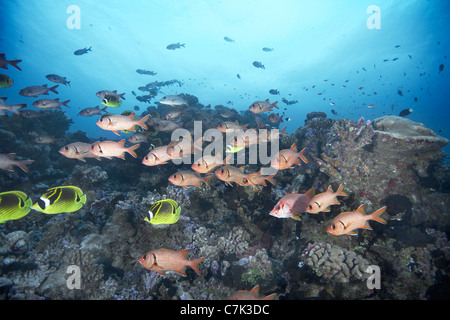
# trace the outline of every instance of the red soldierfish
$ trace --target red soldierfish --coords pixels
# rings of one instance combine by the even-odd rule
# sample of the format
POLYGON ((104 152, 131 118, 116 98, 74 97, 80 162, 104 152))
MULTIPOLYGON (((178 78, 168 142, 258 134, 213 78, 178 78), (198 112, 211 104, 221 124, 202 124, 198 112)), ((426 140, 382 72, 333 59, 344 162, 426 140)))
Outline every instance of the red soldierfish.
POLYGON ((8 154, 0 154, 0 169, 7 170, 13 172, 14 172, 13 166, 17 166, 21 169, 27 173, 29 172, 27 165, 32 163, 35 161, 33 160, 24 160, 18 161, 20 160, 14 160, 14 159, 16 155, 15 153, 12 153, 8 154))
POLYGON ((228 300, 272 300, 276 298, 277 294, 275 293, 274 293, 262 298, 259 297, 259 288, 260 290, 259 284, 249 291, 245 290, 240 290, 238 291, 234 294, 229 297, 228 300))
POLYGON ((170 160, 173 158, 167 153, 168 147, 169 146, 165 145, 153 149, 145 156, 142 162, 142 164, 146 165, 147 166, 153 166, 165 164, 170 160))
POLYGON ((280 218, 292 218, 301 221, 300 214, 305 212, 308 205, 311 200, 314 196, 315 192, 314 188, 310 188, 305 194, 301 194, 295 193, 287 194, 280 199, 273 209, 269 214, 275 217, 280 218))
POLYGON ((372 213, 373 214, 366 215, 364 209, 364 204, 359 207, 355 211, 347 212, 343 212, 334 218, 330 225, 328 226, 327 231, 329 233, 336 236, 345 234, 348 235, 357 235, 357 232, 354 232, 354 230, 359 229, 365 229, 372 230, 369 224, 369 220, 373 220, 383 224, 388 222, 379 216, 384 213, 387 207, 385 206, 372 213))
POLYGON ((296 144, 293 144, 290 149, 286 149, 282 150, 272 158, 271 163, 271 167, 278 170, 281 170, 293 168, 293 165, 296 164, 301 165, 299 158, 308 164, 308 161, 303 154, 306 148, 302 149, 300 152, 296 152, 296 144))
POLYGON ((255 114, 261 113, 269 111, 273 111, 273 107, 274 108, 280 109, 279 108, 277 105, 277 101, 272 104, 269 101, 269 99, 264 100, 266 101, 257 101, 252 104, 249 108, 250 111, 255 114))
POLYGON ((340 203, 337 199, 337 196, 347 196, 347 194, 342 191, 343 185, 342 183, 334 194, 331 184, 328 188, 326 192, 318 194, 312 198, 310 202, 307 207, 305 212, 309 213, 313 213, 326 212, 330 211, 330 205, 336 205, 340 203))
POLYGON ((110 159, 113 157, 117 157, 125 160, 125 153, 127 152, 136 159, 137 156, 134 150, 135 150, 141 145, 134 145, 128 148, 125 147, 125 139, 118 142, 114 141, 106 141, 96 142, 92 144, 90 150, 93 155, 100 157, 104 157, 110 159))
POLYGON ((145 130, 149 130, 145 123, 150 116, 151 115, 147 115, 139 120, 135 120, 135 115, 136 114, 132 113, 128 116, 120 115, 110 115, 101 117, 96 123, 102 129, 114 132, 116 135, 120 135, 119 131, 126 131, 124 130, 132 131, 136 131, 135 126, 139 126, 145 130))
POLYGON ((209 186, 208 181, 210 178, 214 177, 214 175, 206 176, 207 177, 202 177, 198 175, 193 172, 185 171, 180 171, 171 175, 168 180, 173 184, 179 186, 183 187, 185 190, 189 186, 195 186, 200 188, 201 187, 200 183, 202 182, 209 186))
POLYGON ((151 251, 141 256, 138 260, 141 265, 146 269, 154 271, 163 276, 165 276, 166 271, 173 271, 178 273, 182 275, 182 276, 186 276, 185 270, 187 266, 191 267, 197 274, 201 276, 201 274, 197 266, 199 263, 205 259, 205 257, 193 260, 188 260, 187 257, 188 249, 182 250, 177 252, 172 250, 168 249, 161 248, 156 250, 151 251))

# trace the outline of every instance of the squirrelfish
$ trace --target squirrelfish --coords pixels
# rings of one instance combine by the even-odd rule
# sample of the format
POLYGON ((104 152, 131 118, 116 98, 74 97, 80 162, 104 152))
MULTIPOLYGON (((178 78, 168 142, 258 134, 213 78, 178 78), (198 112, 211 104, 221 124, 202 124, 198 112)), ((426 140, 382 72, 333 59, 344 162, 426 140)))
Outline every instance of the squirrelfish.
POLYGON ((187 266, 191 267, 197 274, 201 276, 200 272, 197 265, 206 258, 204 257, 193 260, 187 260, 188 249, 177 251, 163 248, 155 250, 151 251, 141 256, 138 260, 141 265, 146 269, 154 271, 163 276, 165 276, 166 271, 173 271, 183 276, 187 276, 185 270, 187 266))
POLYGON ((258 185, 267 186, 266 181, 270 182, 273 186, 274 185, 276 184, 273 179, 275 175, 264 175, 262 174, 262 170, 258 171, 260 172, 253 172, 247 173, 243 179, 243 180, 235 182, 238 184, 242 186, 247 186, 258 185))
POLYGON ((223 159, 221 155, 219 154, 218 154, 214 156, 210 155, 205 155, 200 158, 194 163, 193 163, 191 167, 195 172, 200 173, 208 173, 217 168, 223 165, 226 165, 228 160, 234 155, 230 155, 223 159))
POLYGON ((269 111, 273 111, 273 108, 279 109, 279 107, 277 105, 277 101, 271 104, 269 101, 269 99, 264 100, 266 101, 257 101, 252 104, 249 108, 250 111, 255 114, 261 113, 269 111))
POLYGON ((188 104, 186 100, 182 97, 178 95, 169 95, 165 96, 159 100, 159 103, 166 105, 176 106, 187 105, 188 107, 188 104))
POLYGON ((268 118, 270 122, 275 124, 283 122, 283 117, 284 115, 279 116, 279 114, 271 113, 268 118))
POLYGON ((271 163, 271 167, 278 170, 282 170, 289 169, 293 168, 293 165, 296 164, 301 165, 300 159, 307 163, 308 161, 303 154, 306 148, 303 149, 299 152, 296 151, 296 144, 293 144, 290 149, 283 149, 272 158, 271 163))
POLYGON ((97 107, 91 107, 85 108, 79 112, 79 115, 82 116, 87 117, 95 115, 101 115, 103 111, 104 112, 108 112, 106 110, 107 107, 105 106, 104 108, 100 109, 99 106, 95 106, 97 107))
POLYGON ((96 123, 102 129, 114 132, 116 135, 120 135, 119 131, 124 130, 132 131, 136 131, 135 126, 139 126, 145 130, 149 129, 145 123, 150 116, 151 115, 147 115, 139 120, 135 120, 135 115, 136 114, 132 113, 128 116, 120 115, 109 115, 101 117, 96 123))
POLYGON ((77 159, 81 161, 85 162, 87 161, 83 158, 95 158, 100 161, 99 157, 95 155, 90 151, 91 145, 90 143, 76 142, 73 143, 69 144, 59 149, 59 153, 68 158, 75 159, 77 159))
POLYGON ((35 161, 33 160, 14 160, 14 159, 16 155, 15 153, 11 153, 9 154, 0 154, 0 169, 7 170, 13 172, 14 172, 13 166, 17 166, 25 172, 28 173, 29 171, 27 165, 32 163, 35 161))
POLYGON ((49 74, 45 76, 48 80, 53 82, 62 84, 67 85, 70 87, 70 81, 67 81, 66 77, 64 77, 54 74, 49 74))
POLYGON ((19 91, 19 95, 21 95, 27 97, 36 97, 39 95, 48 95, 48 91, 51 91, 57 94, 59 93, 55 89, 60 85, 56 85, 50 88, 47 88, 47 84, 40 86, 29 86, 24 88, 19 91))
POLYGON ((227 130, 235 130, 239 129, 246 130, 246 129, 248 126, 248 124, 240 125, 238 121, 237 120, 233 122, 231 121, 225 121, 220 124, 217 128, 220 131, 226 133, 227 130))
POLYGON ((314 196, 315 192, 313 187, 307 191, 307 192, 303 194, 295 193, 286 194, 280 199, 272 210, 269 214, 275 217, 280 218, 291 218, 301 221, 300 214, 304 213, 309 203, 314 196))
POLYGON ((343 212, 334 218, 330 225, 328 226, 327 231, 329 233, 336 236, 345 234, 348 235, 357 235, 356 229, 365 229, 372 230, 369 224, 369 220, 373 220, 383 224, 388 222, 379 216, 385 212, 387 207, 385 206, 379 209, 371 214, 366 215, 364 209, 364 205, 362 205, 354 211, 348 212, 343 212))
POLYGON ((0 193, 0 224, 10 220, 16 220, 21 218, 25 216, 30 212, 32 204, 32 200, 24 193, 20 191, 9 191, 0 193))
POLYGON ((71 108, 66 104, 71 101, 69 100, 68 100, 61 102, 60 103, 59 98, 55 99, 40 99, 33 102, 32 105, 37 108, 42 109, 49 109, 53 108, 60 109, 60 105, 64 105, 66 107, 71 108))
POLYGON ((156 225, 167 224, 171 224, 176 223, 179 219, 181 208, 175 200, 169 199, 163 199, 165 200, 160 200, 153 203, 148 212, 149 216, 144 218, 144 220, 152 224, 156 225))
POLYGON ((340 204, 340 203, 337 199, 338 196, 347 196, 347 194, 343 192, 343 184, 341 184, 336 192, 333 192, 331 184, 326 191, 322 193, 316 195, 312 198, 307 207, 305 212, 309 213, 313 213, 326 212, 330 211, 330 206, 340 204))
POLYGON ((80 209, 86 202, 86 196, 79 187, 71 186, 61 186, 59 187, 55 187, 48 189, 32 207, 32 209, 42 212, 46 214, 57 214, 65 212, 74 212, 80 209))
POLYGON ((91 153, 98 157, 102 157, 110 159, 113 157, 117 157, 125 160, 125 153, 128 153, 135 158, 137 157, 135 150, 140 147, 140 144, 134 145, 130 147, 125 147, 125 139, 118 142, 114 141, 106 141, 96 142, 91 145, 90 149, 91 153))
POLYGON ((200 183, 202 182, 209 186, 208 180, 214 176, 212 175, 204 177, 202 177, 193 172, 185 171, 180 171, 171 175, 168 180, 173 184, 179 186, 184 187, 182 188, 187 189, 188 186, 192 186, 201 187, 200 183))
POLYGON ((258 285, 257 285, 249 291, 245 290, 240 290, 235 293, 229 297, 228 296, 228 300, 274 300, 278 294, 274 293, 269 295, 265 297, 259 297, 260 286, 258 285))
POLYGON ((153 166, 165 164, 173 158, 167 153, 167 149, 168 147, 169 146, 165 145, 153 149, 145 156, 142 162, 142 164, 146 165, 147 166, 153 166))
POLYGON ((222 181, 224 181, 226 185, 228 185, 232 186, 231 182, 235 182, 237 183, 243 181, 244 178, 246 178, 246 174, 244 172, 244 167, 237 168, 237 167, 225 165, 216 170, 215 173, 216 177, 222 181))
POLYGON ((5 102, 0 101, 0 116, 5 115, 5 110, 9 111, 17 115, 20 115, 21 112, 18 111, 27 106, 26 105, 26 104, 7 105, 6 105, 3 103, 5 102))

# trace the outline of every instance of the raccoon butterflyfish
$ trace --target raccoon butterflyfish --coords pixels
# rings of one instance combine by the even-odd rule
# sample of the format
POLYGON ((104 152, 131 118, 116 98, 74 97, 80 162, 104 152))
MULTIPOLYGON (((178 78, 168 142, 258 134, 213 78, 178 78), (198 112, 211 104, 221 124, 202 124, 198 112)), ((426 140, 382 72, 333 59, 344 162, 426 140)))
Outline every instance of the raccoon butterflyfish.
POLYGON ((149 212, 149 216, 144 218, 144 220, 150 223, 155 225, 166 224, 171 224, 176 223, 179 219, 181 208, 175 200, 169 199, 163 199, 165 200, 160 200, 156 202, 150 207, 149 212))
POLYGON ((122 103, 121 99, 118 96, 114 95, 105 95, 101 103, 107 106, 108 107, 120 107, 120 106, 122 103))
POLYGON ((48 189, 32 207, 32 209, 42 212, 46 214, 55 214, 67 212, 74 212, 80 209, 86 202, 86 196, 80 188, 72 186, 61 186, 59 187, 55 187, 48 189))
POLYGON ((16 220, 21 218, 25 216, 30 212, 30 208, 32 204, 32 200, 24 193, 20 191, 9 191, 0 193, 0 224, 10 220, 16 220))

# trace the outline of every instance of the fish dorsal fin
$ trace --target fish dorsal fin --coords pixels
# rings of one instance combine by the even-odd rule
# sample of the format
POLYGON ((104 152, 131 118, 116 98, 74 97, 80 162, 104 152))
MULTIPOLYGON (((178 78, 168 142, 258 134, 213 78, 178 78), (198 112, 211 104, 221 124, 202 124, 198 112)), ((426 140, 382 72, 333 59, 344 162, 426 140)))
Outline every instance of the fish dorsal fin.
POLYGON ((129 118, 133 120, 134 120, 135 114, 133 111, 132 113, 128 115, 129 118))
POLYGON ((269 99, 266 99, 265 102, 266 102, 270 104, 270 103, 269 99))
POLYGON ((294 143, 290 148, 290 150, 294 151, 295 153, 296 149, 296 144, 294 143))
POLYGON ((241 166, 243 167, 239 167, 238 170, 243 173, 244 173, 245 167, 246 166, 241 166))
POLYGON ((189 250, 187 249, 183 249, 185 250, 180 250, 179 253, 182 254, 185 259, 187 259, 187 255, 189 250))
POLYGON ((257 285, 251 289, 250 292, 256 296, 257 298, 259 295, 259 293, 260 287, 261 286, 257 285))
POLYGON ((327 188, 326 192, 334 193, 331 185, 327 188))
POLYGON ((118 142, 118 143, 120 147, 124 147, 125 143, 125 139, 122 140, 118 142))
POLYGON ((310 188, 305 194, 306 195, 312 199, 315 195, 315 190, 314 188, 310 188))
POLYGON ((359 206, 356 210, 356 211, 361 213, 365 215, 365 212, 364 205, 359 206))

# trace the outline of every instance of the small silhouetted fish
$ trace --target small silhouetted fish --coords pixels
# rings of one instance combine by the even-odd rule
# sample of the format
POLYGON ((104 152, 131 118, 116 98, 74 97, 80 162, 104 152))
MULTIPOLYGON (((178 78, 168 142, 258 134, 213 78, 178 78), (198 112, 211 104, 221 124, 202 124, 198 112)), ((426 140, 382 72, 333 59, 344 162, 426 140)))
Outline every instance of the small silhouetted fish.
POLYGON ((413 112, 413 109, 409 108, 410 109, 405 109, 400 112, 399 115, 399 116, 403 117, 407 116, 413 112))
POLYGON ((258 61, 254 61, 253 63, 253 67, 254 66, 257 68, 265 69, 265 67, 262 63, 258 61))
POLYGON ((62 83, 60 84, 68 85, 70 88, 70 81, 67 81, 66 78, 55 74, 49 74, 45 77, 50 81, 57 83, 62 83))
POLYGON ((74 55, 81 55, 85 54, 90 51, 92 51, 91 48, 93 47, 88 47, 90 48, 79 49, 75 51, 74 50, 74 55))
POLYGON ((412 56, 410 55, 407 56, 411 59, 412 59, 412 56))
POLYGON ((336 110, 333 109, 331 110, 332 114, 337 115, 338 114, 336 110))
POLYGON ((403 96, 403 94, 402 90, 398 90, 398 94, 401 96, 403 96))
POLYGON ((396 45, 395 48, 399 48, 400 46, 401 45, 396 45))
POLYGON ((443 71, 444 69, 444 64, 441 64, 439 67, 439 73, 443 71))
POLYGON ((273 95, 279 95, 280 94, 278 90, 274 89, 271 89, 270 91, 269 89, 269 93, 273 95))
POLYGON ((417 96, 416 98, 415 96, 414 101, 417 102, 418 100, 417 96))
POLYGON ((265 47, 261 49, 266 52, 270 52, 274 50, 273 48, 272 48, 265 47))
POLYGON ((240 75, 238 74, 236 75, 238 79, 241 79, 240 75))
POLYGON ((153 76, 157 74, 157 73, 152 71, 141 69, 137 69, 136 72, 140 74, 151 75, 153 76))
POLYGON ((233 43, 235 42, 235 40, 225 36, 224 39, 224 40, 228 42, 233 43))
POLYGON ((175 43, 177 44, 170 44, 165 48, 169 50, 173 50, 183 47, 185 47, 185 44, 175 43))
POLYGON ((362 69, 362 70, 367 71, 363 66, 362 69))
POLYGON ((140 109, 139 106, 134 106, 134 110, 137 111, 141 110, 140 109))
POLYGON ((393 57, 393 61, 395 61, 399 59, 398 57, 394 58, 393 57))

